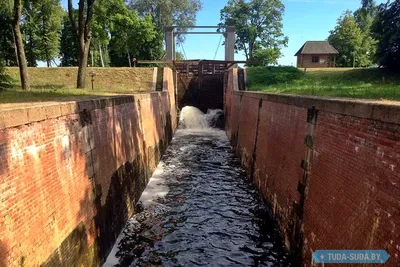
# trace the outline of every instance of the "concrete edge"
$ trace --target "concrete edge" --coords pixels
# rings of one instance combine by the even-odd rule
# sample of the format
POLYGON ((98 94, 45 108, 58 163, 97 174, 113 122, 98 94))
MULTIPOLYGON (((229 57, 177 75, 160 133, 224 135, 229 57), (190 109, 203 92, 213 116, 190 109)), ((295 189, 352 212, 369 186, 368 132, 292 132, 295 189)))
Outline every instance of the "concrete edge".
POLYGON ((234 90, 233 94, 245 96, 265 100, 265 101, 276 102, 300 107, 309 108, 313 106, 317 109, 323 111, 357 117, 377 120, 390 123, 399 124, 400 120, 400 105, 381 103, 375 101, 358 99, 336 98, 329 98, 299 95, 279 94, 259 92, 250 92, 238 91, 234 90))
MULTIPOLYGON (((105 97, 90 99, 52 103, 41 102, 39 103, 31 103, 35 106, 25 107, 19 107, 3 109, 0 109, 0 130, 8 128, 15 127, 45 120, 52 119, 78 113, 84 110, 89 112, 93 110, 135 102, 137 100, 143 100, 154 97, 158 97, 167 93, 165 90, 160 92, 138 93, 137 94, 117 96, 105 97)), ((26 105, 32 104, 30 103, 26 105)))
POLYGON ((152 85, 152 91, 157 91, 157 81, 158 69, 159 68, 155 67, 153 69, 152 85))
POLYGON ((170 70, 172 74, 172 69, 168 67, 163 67, 162 71, 163 71, 162 89, 162 91, 169 92, 170 88, 169 89, 168 78, 168 74, 170 73, 168 73, 170 70))
POLYGON ((244 79, 245 91, 248 91, 247 78, 247 68, 244 68, 243 73, 244 71, 244 79))

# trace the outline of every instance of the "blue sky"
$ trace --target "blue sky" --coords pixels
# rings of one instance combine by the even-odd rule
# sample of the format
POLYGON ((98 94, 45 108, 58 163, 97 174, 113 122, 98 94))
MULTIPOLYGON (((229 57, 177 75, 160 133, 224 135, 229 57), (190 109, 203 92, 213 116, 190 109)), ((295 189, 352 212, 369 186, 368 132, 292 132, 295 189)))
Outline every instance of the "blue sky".
MULTIPOLYGON (((360 0, 282 0, 286 8, 283 18, 283 33, 289 37, 288 47, 282 50, 283 55, 278 62, 282 65, 295 65, 295 59, 294 55, 304 42, 310 40, 324 40, 329 36, 329 31, 333 29, 337 20, 344 11, 348 9, 353 11, 360 7, 360 0)), ((183 46, 188 59, 213 59, 220 39, 220 35, 188 35, 183 46)), ((219 23, 220 11, 226 4, 228 0, 202 0, 203 8, 197 15, 197 25, 216 25, 219 23)), ((219 47, 216 59, 224 59, 224 46, 219 47)), ((241 53, 235 55, 235 60, 244 60, 244 55, 241 53)), ((66 8, 67 4, 67 0, 62 0, 62 4, 66 8)), ((385 0, 376 0, 377 3, 387 2, 385 0)), ((177 47, 177 51, 182 51, 182 47, 177 47)))

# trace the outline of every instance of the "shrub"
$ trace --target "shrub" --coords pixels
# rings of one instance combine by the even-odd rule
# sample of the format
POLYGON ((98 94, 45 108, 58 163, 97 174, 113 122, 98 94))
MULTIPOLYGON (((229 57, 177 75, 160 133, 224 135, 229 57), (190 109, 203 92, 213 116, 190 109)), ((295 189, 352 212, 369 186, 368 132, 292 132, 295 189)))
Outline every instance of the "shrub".
POLYGON ((4 65, 2 60, 0 60, 0 91, 1 91, 10 87, 11 87, 11 79, 9 75, 7 74, 6 74, 4 65))
POLYGON ((284 66, 274 67, 271 66, 267 67, 247 67, 247 82, 249 86, 260 85, 270 85, 288 82, 302 78, 305 74, 303 72, 294 67, 288 67, 284 66))

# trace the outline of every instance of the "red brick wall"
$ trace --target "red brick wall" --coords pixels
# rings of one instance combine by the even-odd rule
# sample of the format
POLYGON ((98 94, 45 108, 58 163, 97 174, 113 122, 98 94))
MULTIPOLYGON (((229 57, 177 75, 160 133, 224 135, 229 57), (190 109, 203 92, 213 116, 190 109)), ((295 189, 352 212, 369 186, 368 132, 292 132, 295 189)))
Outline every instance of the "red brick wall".
POLYGON ((237 144, 236 148, 241 160, 243 166, 247 169, 252 169, 252 160, 254 151, 254 147, 256 140, 256 135, 258 119, 258 116, 252 116, 258 113, 259 106, 259 102, 260 102, 258 98, 247 97, 241 99, 238 115, 238 131, 237 144))
POLYGON ((293 205, 294 201, 299 202, 299 194, 297 191, 297 186, 303 174, 300 163, 305 154, 305 146, 303 145, 307 112, 304 108, 286 105, 270 101, 262 101, 259 118, 258 135, 255 153, 254 182, 260 190, 265 198, 270 200, 274 217, 278 220, 281 227, 281 231, 285 232, 286 244, 290 244, 290 237, 294 232, 293 205))
POLYGON ((297 259, 303 261, 303 266, 312 266, 311 258, 312 252, 318 249, 385 249, 391 257, 385 266, 398 266, 400 259, 400 106, 379 104, 372 102, 357 100, 334 100, 312 97, 296 96, 237 91, 236 70, 230 70, 225 88, 226 131, 249 174, 271 208, 271 215, 276 219, 287 246, 292 249, 297 259))
POLYGON ((42 104, 35 107, 0 110, 0 199, 0 266, 92 266, 99 265, 111 248, 114 241, 126 220, 134 211, 135 203, 139 197, 176 127, 176 116, 173 85, 168 80, 172 73, 166 69, 167 79, 164 83, 165 92, 158 92, 75 102, 69 102, 53 104, 42 104))

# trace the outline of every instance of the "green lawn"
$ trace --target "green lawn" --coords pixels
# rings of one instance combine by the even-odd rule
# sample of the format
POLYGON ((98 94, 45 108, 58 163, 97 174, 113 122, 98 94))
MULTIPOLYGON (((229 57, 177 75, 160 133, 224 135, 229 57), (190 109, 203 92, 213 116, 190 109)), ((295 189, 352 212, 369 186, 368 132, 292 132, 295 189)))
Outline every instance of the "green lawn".
POLYGON ((153 68, 88 68, 86 78, 86 89, 75 89, 76 83, 77 68, 28 68, 28 72, 31 86, 31 91, 25 91, 21 89, 18 68, 12 68, 6 68, 6 72, 11 78, 11 88, 0 91, 0 104, 42 101, 52 101, 73 99, 100 96, 122 94, 128 94, 138 92, 147 92, 152 90, 153 68), (91 87, 91 78, 89 74, 93 70, 96 74, 94 81, 94 91, 91 87))
POLYGON ((400 75, 396 75, 382 69, 349 69, 343 68, 321 69, 309 69, 305 72, 292 67, 250 67, 247 72, 248 88, 253 91, 261 91, 277 93, 338 97, 395 100, 400 100, 400 75))

